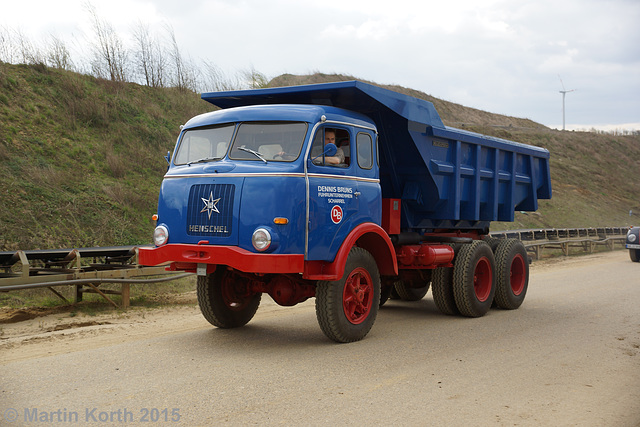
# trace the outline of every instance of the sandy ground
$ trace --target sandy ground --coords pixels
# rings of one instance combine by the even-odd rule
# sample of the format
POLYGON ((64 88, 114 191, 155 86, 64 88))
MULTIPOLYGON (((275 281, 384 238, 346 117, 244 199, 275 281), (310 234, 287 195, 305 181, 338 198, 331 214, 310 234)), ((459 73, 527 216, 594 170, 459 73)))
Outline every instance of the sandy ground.
MULTIPOLYGON (((195 291, 182 294, 165 294, 159 297, 163 302, 163 306, 159 308, 136 307, 125 311, 115 309, 90 315, 75 311, 73 307, 47 308, 0 308, 0 364, 18 360, 22 360, 72 352, 80 348, 85 349, 96 348, 112 344, 177 333, 211 326, 203 318, 198 306, 195 291)), ((268 316, 272 313, 287 312, 290 308, 280 307, 267 296, 262 299, 259 312, 261 316, 268 316)), ((306 306, 312 305, 313 301, 307 301, 306 306)))
POLYGON ((2 398, 14 408, 55 405, 73 409, 90 403, 117 408, 123 403, 139 409, 160 397, 181 409, 183 425, 308 423, 312 425, 343 424, 347 422, 416 425, 549 425, 640 426, 640 264, 630 262, 625 250, 595 255, 539 261, 532 264, 530 289, 524 305, 517 311, 494 310, 479 320, 440 315, 429 294, 418 303, 388 302, 379 314, 371 333, 362 342, 338 346, 326 340, 315 323, 313 300, 291 308, 282 308, 265 296, 255 319, 244 329, 226 332, 211 327, 201 316, 193 293, 176 296, 177 305, 153 309, 103 312, 93 316, 30 310, 2 310, 0 319, 0 376, 3 380, 2 398), (117 381, 112 378, 114 368, 125 377, 117 381), (62 372, 72 366, 73 375, 62 372), (100 360, 99 366, 88 360, 100 360))

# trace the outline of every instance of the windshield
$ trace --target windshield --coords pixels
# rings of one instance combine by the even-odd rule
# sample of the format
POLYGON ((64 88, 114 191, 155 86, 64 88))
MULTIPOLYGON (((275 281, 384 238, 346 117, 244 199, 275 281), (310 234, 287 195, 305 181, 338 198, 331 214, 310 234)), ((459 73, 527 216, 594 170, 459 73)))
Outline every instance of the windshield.
POLYGON ((294 161, 299 157, 307 130, 307 123, 296 123, 271 122, 267 123, 244 123, 240 125, 229 155, 230 159, 237 160, 268 161, 294 161))
POLYGON ((229 124, 221 126, 195 129, 185 131, 183 135, 177 152, 174 160, 174 164, 181 165, 199 162, 218 160, 222 158, 226 155, 235 128, 235 124, 229 124))

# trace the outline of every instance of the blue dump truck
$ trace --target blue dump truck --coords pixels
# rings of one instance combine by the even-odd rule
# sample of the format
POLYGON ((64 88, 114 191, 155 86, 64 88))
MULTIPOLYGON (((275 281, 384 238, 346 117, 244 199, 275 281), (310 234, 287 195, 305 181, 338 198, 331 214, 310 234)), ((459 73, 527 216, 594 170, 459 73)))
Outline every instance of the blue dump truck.
POLYGON ((277 304, 290 307, 315 296, 316 318, 325 335, 338 343, 361 340, 372 328, 380 306, 392 295, 408 301, 422 298, 430 287, 436 306, 445 314, 481 317, 494 305, 507 310, 520 307, 528 287, 529 266, 527 253, 519 240, 488 238, 490 221, 514 221, 514 211, 535 211, 539 200, 551 198, 548 150, 445 126, 432 103, 358 81, 201 94, 202 98, 221 109, 192 118, 183 126, 161 187, 154 236, 155 248, 140 249, 139 262, 143 265, 167 264, 168 269, 197 273, 197 298, 204 317, 218 328, 233 328, 245 325, 256 313, 263 293, 268 293, 277 304))

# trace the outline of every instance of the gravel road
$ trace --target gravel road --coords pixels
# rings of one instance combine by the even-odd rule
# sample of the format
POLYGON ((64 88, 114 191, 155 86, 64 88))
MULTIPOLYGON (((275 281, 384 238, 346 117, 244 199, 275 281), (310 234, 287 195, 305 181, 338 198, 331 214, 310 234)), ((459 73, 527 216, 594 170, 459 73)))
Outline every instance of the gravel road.
POLYGON ((215 425, 219 424, 400 425, 467 426, 471 425, 640 426, 640 264, 631 262, 625 250, 601 254, 533 263, 529 291, 523 307, 515 311, 491 310, 484 318, 472 319, 440 315, 429 293, 421 302, 390 301, 381 309, 373 329, 362 342, 338 345, 326 339, 316 323, 313 300, 289 309, 276 306, 267 296, 256 317, 244 329, 222 330, 211 327, 193 305, 82 317, 57 314, 0 327, 0 425, 81 424, 117 425, 215 425))

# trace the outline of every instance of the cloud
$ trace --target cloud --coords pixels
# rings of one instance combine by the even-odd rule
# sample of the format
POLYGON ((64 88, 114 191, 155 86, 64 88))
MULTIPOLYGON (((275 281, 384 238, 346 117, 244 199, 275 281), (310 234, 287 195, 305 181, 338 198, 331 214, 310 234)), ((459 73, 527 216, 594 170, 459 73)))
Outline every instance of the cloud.
MULTIPOLYGON (((567 97, 567 119, 579 123, 635 123, 640 121, 640 20, 640 2, 633 0, 565 0, 539 0, 535 2, 504 0, 455 0, 446 2, 359 0, 326 0, 322 2, 301 2, 297 0, 197 0, 183 4, 170 0, 115 0, 99 4, 99 12, 120 31, 127 32, 139 19, 154 26, 171 25, 186 56, 210 61, 229 73, 252 66, 271 77, 284 73, 338 72, 382 83, 393 83, 420 90, 438 97, 489 111, 530 118, 543 123, 561 123, 560 73, 567 88, 579 89, 567 97)), ((61 0, 57 2, 38 2, 39 14, 30 13, 34 4, 12 2, 5 5, 0 25, 21 26, 31 32, 65 29, 63 34, 90 32, 81 0, 61 0)))

